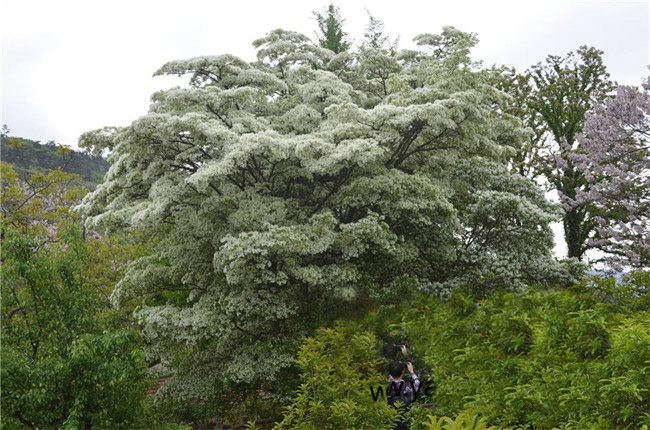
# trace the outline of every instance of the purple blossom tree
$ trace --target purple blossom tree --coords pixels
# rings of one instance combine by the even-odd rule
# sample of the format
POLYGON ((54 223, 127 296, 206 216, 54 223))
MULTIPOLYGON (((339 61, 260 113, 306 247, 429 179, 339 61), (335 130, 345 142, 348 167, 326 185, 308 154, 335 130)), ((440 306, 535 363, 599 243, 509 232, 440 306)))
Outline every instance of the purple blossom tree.
POLYGON ((559 192, 563 207, 568 211, 584 208, 591 213, 592 229, 584 247, 598 249, 606 253, 602 260, 615 269, 620 269, 626 266, 637 268, 649 267, 650 261, 650 75, 643 83, 641 90, 631 86, 619 86, 615 96, 595 106, 593 111, 586 115, 582 133, 577 134, 578 149, 572 151, 568 160, 584 178, 584 186, 576 189, 574 195, 559 192))
POLYGON ((503 73, 500 86, 513 97, 509 112, 518 117, 528 126, 530 134, 528 140, 517 149, 511 160, 511 170, 540 181, 549 190, 555 190, 564 200, 562 220, 568 257, 583 260, 586 252, 593 247, 590 241, 598 225, 591 206, 577 196, 591 187, 582 170, 578 169, 572 156, 576 153, 585 153, 577 137, 583 130, 587 115, 594 106, 605 102, 614 88, 602 58, 603 52, 592 47, 582 46, 575 52, 570 52, 564 57, 549 55, 544 62, 533 66, 522 75, 510 70, 503 73))

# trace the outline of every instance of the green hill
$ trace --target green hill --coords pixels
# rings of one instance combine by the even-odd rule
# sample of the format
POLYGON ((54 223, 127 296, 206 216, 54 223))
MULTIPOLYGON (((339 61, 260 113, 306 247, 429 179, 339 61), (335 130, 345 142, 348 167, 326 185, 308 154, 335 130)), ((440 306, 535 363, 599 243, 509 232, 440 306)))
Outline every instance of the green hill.
POLYGON ((9 136, 3 133, 1 138, 0 157, 2 161, 12 164, 21 175, 30 175, 34 172, 60 168, 64 171, 77 174, 82 177, 87 187, 93 188, 102 181, 104 176, 110 165, 104 158, 65 148, 51 141, 45 144, 28 139, 9 136))

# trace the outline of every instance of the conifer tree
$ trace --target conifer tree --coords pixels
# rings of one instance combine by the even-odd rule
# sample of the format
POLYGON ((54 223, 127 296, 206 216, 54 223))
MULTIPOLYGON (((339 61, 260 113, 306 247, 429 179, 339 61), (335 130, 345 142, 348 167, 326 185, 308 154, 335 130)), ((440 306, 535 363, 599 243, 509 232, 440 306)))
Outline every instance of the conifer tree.
POLYGON ((350 48, 350 43, 347 39, 347 33, 343 31, 345 21, 340 14, 339 8, 330 3, 323 13, 314 11, 313 14, 317 21, 319 30, 318 37, 318 41, 321 47, 328 49, 337 54, 346 51, 350 48))

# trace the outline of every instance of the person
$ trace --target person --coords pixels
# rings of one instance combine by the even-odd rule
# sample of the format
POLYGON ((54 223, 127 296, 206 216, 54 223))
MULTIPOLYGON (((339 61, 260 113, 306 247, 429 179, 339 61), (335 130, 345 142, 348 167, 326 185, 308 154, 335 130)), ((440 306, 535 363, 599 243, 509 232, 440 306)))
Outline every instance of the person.
MULTIPOLYGON (((394 429, 399 430, 407 430, 408 426, 405 421, 404 414, 410 407, 415 399, 415 395, 419 391, 420 381, 414 370, 413 364, 409 362, 405 363, 401 362, 393 362, 389 368, 388 386, 386 390, 386 395, 388 403, 398 409, 399 415, 394 422, 394 429), (404 372, 405 366, 411 377, 411 382, 404 381, 404 372)), ((401 352, 406 356, 406 347, 402 346, 401 352)))

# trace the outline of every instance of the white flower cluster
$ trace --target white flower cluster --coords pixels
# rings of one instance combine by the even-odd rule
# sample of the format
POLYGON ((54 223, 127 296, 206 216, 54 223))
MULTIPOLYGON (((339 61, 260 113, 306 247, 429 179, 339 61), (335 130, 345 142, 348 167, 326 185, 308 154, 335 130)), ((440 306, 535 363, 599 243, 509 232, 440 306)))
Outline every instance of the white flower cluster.
POLYGON ((189 88, 174 88, 154 95, 150 112, 128 127, 85 134, 83 141, 96 150, 110 149, 112 164, 105 181, 78 206, 89 225, 104 224, 112 228, 141 228, 161 237, 152 255, 133 262, 112 296, 117 303, 138 296, 146 303, 137 313, 153 355, 173 354, 181 344, 191 347, 177 372, 179 392, 201 395, 207 387, 205 380, 232 383, 275 380, 290 363, 287 346, 306 333, 315 322, 338 317, 345 306, 375 297, 373 291, 389 288, 405 276, 420 280, 421 287, 443 290, 470 283, 480 288, 519 288, 523 282, 547 282, 568 276, 551 257, 552 236, 548 226, 557 213, 532 182, 508 172, 504 160, 525 134, 519 121, 500 112, 499 104, 506 97, 490 85, 486 74, 473 69, 468 53, 476 38, 448 27, 440 37, 426 35, 417 40, 430 48, 430 52, 403 52, 394 57, 380 49, 367 49, 358 56, 348 53, 336 57, 297 33, 278 30, 255 42, 259 60, 251 65, 229 54, 168 63, 156 73, 191 75, 189 88))

